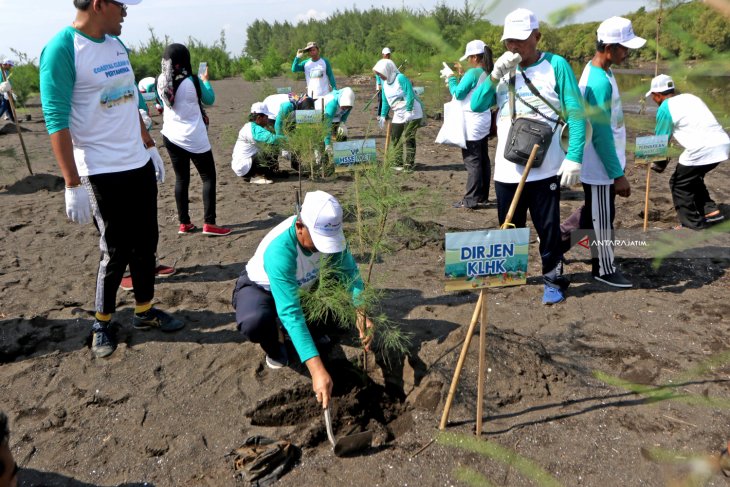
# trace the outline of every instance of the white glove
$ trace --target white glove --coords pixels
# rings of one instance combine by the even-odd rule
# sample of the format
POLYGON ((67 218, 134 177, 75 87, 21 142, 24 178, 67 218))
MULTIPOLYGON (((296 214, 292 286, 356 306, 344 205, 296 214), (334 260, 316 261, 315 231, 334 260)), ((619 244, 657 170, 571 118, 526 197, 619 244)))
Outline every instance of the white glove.
POLYGON ((156 147, 152 147, 147 149, 148 152, 155 168, 156 178, 157 183, 164 183, 165 177, 165 173, 164 164, 162 159, 156 147))
POLYGON ((291 161, 291 154, 290 152, 286 150, 282 150, 281 153, 281 157, 286 160, 291 161))
POLYGON ((87 189, 82 185, 73 188, 66 187, 65 192, 66 215, 73 222, 78 223, 83 225, 91 223, 92 219, 92 210, 89 195, 87 189))
POLYGON ((454 71, 444 62, 442 62, 443 68, 440 72, 440 77, 446 80, 448 80, 449 77, 454 76, 454 71))
POLYGON ((348 135, 348 130, 346 125, 342 124, 340 124, 337 130, 337 133, 338 137, 342 137, 346 138, 348 135))
POLYGON ((140 114, 143 122, 145 126, 148 131, 151 129, 153 123, 147 112, 143 109, 139 109, 140 114))
POLYGON ((320 165, 322 162, 322 158, 320 153, 318 149, 315 149, 314 152, 315 163, 316 165, 320 165))
POLYGON ((333 153, 333 146, 331 145, 326 145, 325 149, 325 153, 329 154, 327 155, 332 155, 333 153))
POLYGON ((507 51, 498 58, 491 73, 492 79, 497 80, 502 78, 515 68, 522 60, 520 54, 507 51))
POLYGON ((409 121, 413 119, 414 113, 413 111, 406 111, 405 114, 405 119, 409 121))
POLYGON ((569 187, 579 182, 582 164, 572 161, 568 159, 564 159, 557 174, 559 176, 561 176, 561 186, 565 187, 569 187))
POLYGON ((5 93, 9 93, 12 89, 11 85, 10 84, 8 81, 5 81, 0 83, 0 93, 5 94, 5 93))
POLYGON ((386 121, 385 117, 379 116, 377 117, 378 125, 379 129, 382 130, 384 129, 386 121))
POLYGON ((300 59, 304 57, 304 52, 302 50, 298 50, 296 56, 297 59, 300 59))

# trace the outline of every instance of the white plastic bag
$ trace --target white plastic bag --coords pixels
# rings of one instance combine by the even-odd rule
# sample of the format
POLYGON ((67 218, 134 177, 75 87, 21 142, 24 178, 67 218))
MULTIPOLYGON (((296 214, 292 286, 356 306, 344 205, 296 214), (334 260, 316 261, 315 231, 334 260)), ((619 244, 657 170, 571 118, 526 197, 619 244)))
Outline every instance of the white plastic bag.
POLYGON ((439 144, 451 145, 466 149, 466 140, 465 123, 462 102, 454 98, 449 102, 444 105, 444 109, 443 124, 436 138, 435 142, 439 144))

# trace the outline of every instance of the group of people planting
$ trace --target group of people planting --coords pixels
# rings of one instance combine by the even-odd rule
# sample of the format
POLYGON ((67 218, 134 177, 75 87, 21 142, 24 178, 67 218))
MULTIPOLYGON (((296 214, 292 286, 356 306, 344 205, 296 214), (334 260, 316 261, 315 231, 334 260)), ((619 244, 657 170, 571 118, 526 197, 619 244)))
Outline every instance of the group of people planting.
MULTIPOLYGON (((629 196, 631 188, 624 174, 626 137, 619 91, 610 66, 622 64, 631 49, 640 48, 646 42, 634 34, 630 20, 614 16, 598 26, 596 52, 578 81, 564 57, 537 49, 541 36, 537 18, 530 10, 518 9, 506 16, 502 39, 507 51, 493 63, 491 49, 478 39, 468 43, 461 61, 468 61, 469 69, 444 67, 441 73, 455 99, 462 101, 466 138, 462 155, 468 175, 465 196, 453 206, 473 209, 488 202, 491 167, 486 142, 496 123, 495 190, 499 220, 504 222, 534 141, 540 146, 512 221, 517 227, 525 226, 528 210, 540 240, 545 305, 563 302, 568 281, 563 275, 564 233, 571 228, 593 229, 596 239, 610 240, 615 212, 614 195, 629 196), (586 205, 578 211, 577 224, 560 226, 560 186, 570 186, 582 181, 586 205), (567 142, 561 145, 562 126, 568 127, 567 142)), ((41 99, 52 148, 65 182, 67 218, 82 224, 94 222, 100 234, 101 259, 96 280, 96 297, 91 350, 98 359, 112 354, 117 346, 112 319, 116 306, 116 293, 128 266, 134 285, 134 328, 173 332, 183 328, 184 322, 153 306, 158 237, 157 184, 165 180, 164 164, 139 108, 146 107, 138 89, 125 45, 118 38, 128 7, 143 0, 74 0, 76 18, 46 45, 40 59, 41 99)), ((232 301, 239 330, 251 341, 262 345, 270 369, 289 364, 286 336, 312 375, 317 400, 327 406, 333 383, 319 356, 318 347, 327 337, 312 335, 302 311, 298 289, 312 286, 319 275, 322 255, 327 255, 346 283, 357 308, 363 284, 342 232, 342 208, 337 200, 326 192, 308 192, 296 213, 267 233, 236 283, 232 301)), ((181 235, 197 230, 187 210, 191 160, 203 181, 204 235, 227 236, 232 230, 216 225, 216 170, 207 130, 208 118, 204 107, 216 99, 206 70, 194 74, 187 47, 173 43, 165 49, 159 74, 151 87, 163 107, 162 139, 176 175, 175 195, 181 235)), ((325 156, 332 151, 332 136, 347 137, 346 122, 356 100, 352 88, 338 88, 329 61, 320 56, 319 46, 311 41, 293 58, 292 71, 305 73, 306 95, 273 95, 251 105, 249 122, 240 130, 232 155, 233 172, 255 184, 269 184, 276 175, 279 150, 263 150, 266 145, 277 148, 291 130, 296 110, 321 109, 326 132, 320 143, 325 156)), ((704 186, 703 176, 728 157, 730 141, 703 102, 694 96, 676 93, 671 78, 663 75, 653 79, 649 94, 659 106, 656 133, 673 135, 685 149, 671 183, 675 203, 683 225, 700 229, 723 218, 704 186)), ((378 123, 388 129, 396 156, 395 167, 408 172, 415 167, 416 133, 426 113, 407 76, 400 72, 386 48, 373 68, 379 87, 378 123)), ((615 287, 632 286, 615 265, 612 245, 592 246, 594 278, 615 287)), ((372 340, 372 324, 361 310, 357 312, 357 324, 363 348, 372 340)))

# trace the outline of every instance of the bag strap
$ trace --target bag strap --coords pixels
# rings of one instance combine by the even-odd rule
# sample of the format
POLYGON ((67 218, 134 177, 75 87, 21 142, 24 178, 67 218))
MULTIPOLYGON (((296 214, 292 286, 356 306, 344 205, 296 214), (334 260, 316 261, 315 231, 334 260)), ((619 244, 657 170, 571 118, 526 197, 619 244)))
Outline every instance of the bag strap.
MULTIPOLYGON (((558 123, 566 124, 566 122, 563 116, 561 111, 557 109, 546 99, 539 92, 531 81, 526 75, 524 70, 522 70, 521 73, 525 82, 525 83, 532 93, 546 104, 558 117, 558 123)), ((555 121, 544 115, 534 108, 528 104, 524 102, 524 100, 520 98, 520 100, 542 116, 548 120, 555 121)))

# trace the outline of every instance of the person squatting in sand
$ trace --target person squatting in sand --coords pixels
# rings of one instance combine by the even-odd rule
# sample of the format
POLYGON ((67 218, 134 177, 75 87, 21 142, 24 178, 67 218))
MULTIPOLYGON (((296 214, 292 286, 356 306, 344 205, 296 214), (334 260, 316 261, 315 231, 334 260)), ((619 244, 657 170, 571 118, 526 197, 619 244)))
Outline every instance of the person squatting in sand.
MULTIPOLYGON (((306 322, 300 299, 300 289, 310 289, 318 280, 323 257, 338 270, 351 295, 356 307, 364 287, 357 265, 347 246, 342 227, 342 208, 334 197, 322 191, 308 192, 299 211, 278 225, 265 236, 237 280, 232 297, 238 328, 247 339, 260 345, 266 354, 265 362, 269 368, 281 368, 289 363, 288 353, 282 339, 278 322, 289 336, 301 362, 306 365, 311 375, 317 400, 327 407, 332 391, 332 380, 321 358, 309 327, 316 328, 317 324, 306 322)), ((366 329, 372 329, 372 324, 361 309, 357 311, 357 325, 363 346, 367 348, 372 338, 366 329)))
MULTIPOLYGON (((60 31, 43 49, 40 60, 40 85, 42 106, 53 152, 65 181, 66 214, 71 221, 83 224, 94 222, 99 231, 101 255, 96 282, 95 319, 92 327, 92 352, 98 358, 110 356, 116 348, 112 315, 116 307, 116 294, 127 264, 134 280, 135 309, 132 324, 137 329, 159 329, 170 332, 182 329, 183 322, 152 306, 158 238, 157 203, 157 182, 164 181, 164 165, 152 138, 145 127, 138 110, 144 102, 137 88, 126 47, 118 37, 128 10, 125 4, 103 0, 73 0, 77 11, 73 24, 60 31)), ((128 5, 138 5, 142 0, 127 0, 128 5)))
POLYGON ((267 106, 261 102, 256 102, 251 106, 250 121, 245 124, 239 132, 237 140, 233 150, 231 166, 236 175, 243 178, 253 184, 271 184, 274 173, 278 164, 279 144, 286 136, 274 134, 266 128, 269 124, 270 118, 274 118, 267 106))

